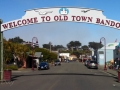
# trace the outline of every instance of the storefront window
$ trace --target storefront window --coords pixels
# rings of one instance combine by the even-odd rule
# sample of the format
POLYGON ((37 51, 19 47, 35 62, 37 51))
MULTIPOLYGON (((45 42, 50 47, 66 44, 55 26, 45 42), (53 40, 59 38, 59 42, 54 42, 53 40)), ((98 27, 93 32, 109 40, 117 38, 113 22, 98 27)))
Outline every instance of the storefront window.
POLYGON ((104 54, 104 52, 103 51, 99 51, 99 54, 104 54))

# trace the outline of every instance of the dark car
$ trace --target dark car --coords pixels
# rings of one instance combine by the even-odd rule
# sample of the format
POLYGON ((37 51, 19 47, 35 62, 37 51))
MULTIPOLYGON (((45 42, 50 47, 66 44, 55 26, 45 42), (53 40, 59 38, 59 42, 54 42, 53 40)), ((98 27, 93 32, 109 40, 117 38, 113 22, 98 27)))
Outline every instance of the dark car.
POLYGON ((60 60, 56 60, 54 63, 55 66, 60 65, 61 65, 61 64, 60 60))
POLYGON ((48 63, 46 62, 41 62, 38 67, 38 70, 48 70, 50 68, 48 63))
POLYGON ((87 67, 90 68, 98 69, 98 63, 95 61, 91 60, 90 62, 89 60, 87 67))

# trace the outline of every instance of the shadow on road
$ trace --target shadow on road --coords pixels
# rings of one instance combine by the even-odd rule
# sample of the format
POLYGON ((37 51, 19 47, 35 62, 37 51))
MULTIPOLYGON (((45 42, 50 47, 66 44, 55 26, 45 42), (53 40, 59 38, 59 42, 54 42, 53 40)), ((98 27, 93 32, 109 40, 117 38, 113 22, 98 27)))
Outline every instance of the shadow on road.
POLYGON ((107 75, 103 75, 91 74, 77 73, 44 73, 42 74, 33 74, 19 75, 12 75, 12 80, 17 80, 18 77, 20 77, 24 76, 22 77, 27 76, 33 76, 46 75, 72 75, 85 76, 95 76, 108 77, 112 77, 116 79, 118 77, 115 77, 107 75))

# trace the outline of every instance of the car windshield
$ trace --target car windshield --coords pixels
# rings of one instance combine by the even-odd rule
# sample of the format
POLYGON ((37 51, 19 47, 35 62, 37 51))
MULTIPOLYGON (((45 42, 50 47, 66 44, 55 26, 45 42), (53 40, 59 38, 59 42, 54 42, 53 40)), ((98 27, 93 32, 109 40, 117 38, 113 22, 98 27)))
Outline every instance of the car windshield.
POLYGON ((40 65, 44 65, 48 63, 45 62, 41 62, 43 63, 40 63, 40 65))
POLYGON ((90 61, 90 63, 96 63, 97 65, 97 62, 95 61, 90 61))
POLYGON ((57 62, 61 62, 58 60, 54 61, 57 62))

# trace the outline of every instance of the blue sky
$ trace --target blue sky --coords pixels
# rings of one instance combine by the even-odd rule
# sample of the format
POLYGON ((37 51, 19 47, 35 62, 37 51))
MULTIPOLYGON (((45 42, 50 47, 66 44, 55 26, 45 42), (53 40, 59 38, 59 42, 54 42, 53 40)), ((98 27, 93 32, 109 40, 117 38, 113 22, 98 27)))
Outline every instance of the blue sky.
MULTIPOLYGON (((107 43, 111 43, 115 41, 117 39, 119 43, 120 39, 120 31, 116 29, 113 29, 108 27, 91 24, 82 23, 68 22, 58 22, 56 23, 48 23, 36 24, 22 27, 14 29, 9 30, 4 32, 4 37, 7 39, 19 36, 26 41, 32 41, 32 39, 34 36, 38 38, 39 44, 41 48, 42 46, 42 44, 47 43, 51 41, 53 45, 62 45, 64 46, 72 40, 76 40, 81 42, 83 46, 84 45, 88 45, 88 42, 92 41, 99 42, 99 41, 101 37, 105 37, 107 42, 107 43)), ((24 11, 29 9, 46 7, 65 6, 82 7, 99 9, 104 11, 103 14, 109 19, 120 21, 120 4, 119 6, 120 0, 0 0, 0 17, 4 22, 11 21, 16 19, 20 19, 25 13, 24 11)))

